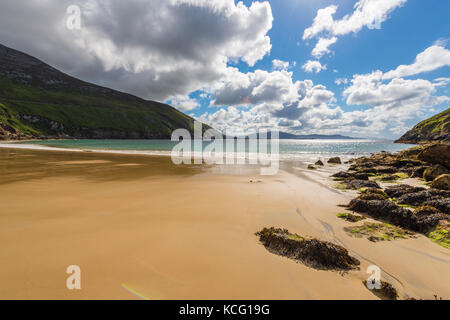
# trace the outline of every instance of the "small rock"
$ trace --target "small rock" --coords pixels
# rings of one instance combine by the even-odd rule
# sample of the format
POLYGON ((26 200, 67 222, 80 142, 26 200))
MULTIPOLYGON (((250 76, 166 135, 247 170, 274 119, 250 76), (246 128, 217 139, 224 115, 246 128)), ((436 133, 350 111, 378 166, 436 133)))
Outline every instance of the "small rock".
MULTIPOLYGON (((398 293, 396 289, 390 284, 382 280, 381 279, 380 287, 379 289, 373 288, 371 291, 377 296, 383 299, 390 300, 396 300, 398 297, 398 293)), ((363 281, 363 282, 367 289, 367 281, 363 281)), ((373 282, 371 283, 375 285, 373 282)))
POLYGON ((368 180, 362 180, 354 179, 347 182, 347 189, 351 189, 358 190, 364 188, 376 188, 381 189, 377 182, 368 180))
POLYGON ((309 170, 317 170, 317 169, 314 165, 310 164, 309 164, 307 168, 309 170))
POLYGON ((320 160, 318 160, 315 164, 315 165, 320 166, 324 166, 324 163, 320 160))
POLYGON ((333 157, 332 159, 331 157, 328 161, 328 163, 333 164, 342 164, 342 162, 340 158, 341 157, 333 157))
POLYGON ((354 176, 355 179, 362 180, 369 180, 369 175, 366 173, 356 173, 354 176))
POLYGON ((352 175, 351 174, 344 171, 339 171, 341 172, 338 172, 332 175, 331 177, 336 178, 341 178, 346 179, 352 177, 352 175))

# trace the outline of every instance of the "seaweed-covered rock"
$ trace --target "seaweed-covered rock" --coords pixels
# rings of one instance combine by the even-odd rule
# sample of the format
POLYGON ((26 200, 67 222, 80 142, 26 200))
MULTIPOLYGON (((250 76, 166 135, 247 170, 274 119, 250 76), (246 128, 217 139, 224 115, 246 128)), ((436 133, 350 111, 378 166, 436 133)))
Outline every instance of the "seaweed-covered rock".
POLYGON ((397 168, 389 166, 379 166, 375 168, 377 172, 377 173, 382 174, 393 174, 397 172, 398 171, 397 168))
POLYGON ((438 143, 432 144, 424 147, 424 149, 418 154, 417 159, 423 161, 433 164, 439 164, 444 166, 450 169, 450 145, 445 143, 438 143))
POLYGON ((363 217, 365 216, 350 214, 352 213, 340 213, 336 215, 338 216, 337 217, 347 221, 350 222, 358 222, 367 218, 363 217))
POLYGON ((419 167, 414 167, 412 171, 411 172, 411 177, 416 178, 422 178, 423 176, 424 171, 429 167, 425 166, 417 166, 419 167))
POLYGON ((320 166, 324 166, 324 163, 320 160, 318 160, 315 164, 315 165, 320 166))
POLYGON ((435 208, 445 214, 450 215, 450 198, 447 198, 443 199, 436 199, 427 201, 423 204, 426 206, 430 206, 435 208))
POLYGON ((364 200, 384 200, 386 199, 383 195, 376 193, 363 193, 357 198, 364 200))
POLYGON ((419 208, 417 208, 414 212, 414 216, 417 217, 418 221, 418 225, 420 226, 421 232, 425 233, 436 227, 439 223, 439 221, 444 219, 446 218, 444 214, 443 214, 438 210, 433 207, 427 206, 423 206, 419 208))
POLYGON ((399 179, 399 176, 395 175, 385 175, 381 177, 380 180, 383 181, 393 181, 399 179))
POLYGON ((355 179, 351 180, 346 183, 347 187, 347 189, 353 189, 358 190, 364 188, 376 188, 381 189, 381 188, 377 182, 369 180, 364 180, 355 179))
POLYGON ((429 216, 422 214, 415 214, 410 210, 401 207, 387 200, 371 200, 353 199, 350 203, 348 207, 351 210, 360 213, 364 213, 376 219, 385 220, 395 225, 414 231, 425 233, 428 231, 439 222, 439 217, 431 215, 429 216))
MULTIPOLYGON (((380 282, 379 288, 374 287, 371 289, 369 289, 367 285, 367 281, 363 281, 364 285, 370 290, 377 296, 381 298, 381 299, 390 300, 396 300, 398 297, 398 293, 396 289, 390 284, 382 280, 380 282)), ((375 285, 374 281, 373 283, 372 281, 372 285, 375 285)))
POLYGON ((366 173, 358 172, 360 173, 355 173, 354 178, 360 180, 369 180, 369 175, 366 173))
POLYGON ((432 187, 434 188, 446 190, 450 190, 450 174, 444 174, 437 177, 433 180, 432 187))
POLYGON ((344 171, 339 171, 341 172, 338 172, 332 175, 331 177, 335 178, 339 178, 346 179, 351 177, 353 176, 349 173, 344 171))
POLYGON ((381 189, 375 188, 365 188, 361 190, 361 194, 376 194, 380 195, 385 199, 389 198, 387 194, 381 189))
POLYGON ((317 169, 314 165, 310 164, 309 164, 307 168, 309 170, 316 170, 317 169))
POLYGON ((400 185, 391 186, 387 188, 384 190, 387 195, 392 198, 398 198, 403 195, 405 194, 418 192, 426 190, 425 188, 421 187, 416 187, 404 184, 400 184, 400 185))
POLYGON ((423 174, 423 178, 428 181, 432 181, 439 176, 445 174, 449 173, 448 172, 447 168, 439 164, 436 164, 426 169, 423 174))
POLYGON ((407 193, 399 197, 397 200, 398 203, 401 204, 416 206, 420 206, 421 205, 427 201, 429 201, 437 199, 441 199, 442 196, 445 196, 445 194, 435 189, 427 189, 429 190, 424 190, 417 192, 407 193))
POLYGON ((341 157, 333 157, 329 159, 328 162, 328 163, 333 164, 341 164, 342 162, 340 158, 341 157))
POLYGON ((359 269, 360 261, 354 257, 350 256, 345 248, 326 241, 322 241, 315 239, 307 239, 295 234, 291 234, 287 229, 272 228, 265 228, 256 234, 263 245, 271 252, 303 263, 308 266, 318 269, 325 270, 346 270, 359 269))

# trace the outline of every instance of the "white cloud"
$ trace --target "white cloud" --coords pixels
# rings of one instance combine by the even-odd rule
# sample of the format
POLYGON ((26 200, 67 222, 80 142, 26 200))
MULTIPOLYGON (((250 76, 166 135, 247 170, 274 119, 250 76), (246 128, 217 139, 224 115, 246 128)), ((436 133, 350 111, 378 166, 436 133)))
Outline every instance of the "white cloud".
POLYGON ((339 85, 343 84, 347 84, 348 83, 348 79, 346 78, 338 78, 335 80, 335 84, 339 85))
POLYGON ((370 29, 377 29, 381 28, 381 23, 386 20, 391 12, 404 4, 408 0, 359 0, 354 6, 354 11, 350 14, 346 15, 341 19, 335 21, 333 17, 339 6, 333 5, 318 10, 311 26, 303 31, 303 40, 319 37, 319 41, 313 51, 313 55, 318 58, 329 51, 328 47, 337 41, 337 36, 345 35, 352 32, 355 33, 366 27, 370 29), (323 34, 327 35, 324 38, 323 34))
POLYGON ((435 44, 417 55, 414 63, 409 65, 400 65, 394 70, 387 72, 383 75, 383 79, 388 79, 400 77, 404 77, 419 74, 424 72, 428 72, 446 66, 450 66, 450 50, 448 50, 440 44, 435 44))
POLYGON ((82 30, 69 30, 65 27, 67 18, 66 9, 74 1, 68 0, 26 1, 2 0, 0 14, 0 38, 4 44, 25 51, 66 72, 89 81, 136 94, 142 97, 161 101, 180 95, 186 95, 222 78, 229 71, 226 63, 242 61, 252 66, 271 51, 271 43, 267 32, 271 29, 273 18, 270 4, 266 1, 254 2, 248 6, 232 0, 87 0, 80 3, 82 11, 82 30))
POLYGON ((263 70, 258 70, 245 74, 240 72, 235 68, 226 78, 209 88, 211 92, 216 98, 213 103, 217 106, 226 105, 245 105, 256 104, 264 102, 275 102, 292 101, 298 97, 298 90, 296 86, 292 81, 292 73, 284 70, 268 72, 263 70))
POLYGON ((288 62, 276 59, 275 58, 272 62, 272 66, 273 70, 288 70, 290 67, 290 63, 288 62))
POLYGON ((190 111, 199 107, 200 103, 195 99, 188 96, 177 96, 173 98, 168 102, 172 105, 172 106, 182 111, 190 111))
POLYGON ((326 54, 330 53, 329 47, 337 41, 337 37, 333 37, 329 38, 319 38, 318 42, 317 43, 312 52, 312 55, 317 58, 321 58, 324 54, 326 54))
POLYGON ((322 65, 319 61, 308 60, 302 67, 302 69, 306 72, 311 73, 313 72, 318 73, 323 70, 324 70, 328 69, 326 65, 322 65))

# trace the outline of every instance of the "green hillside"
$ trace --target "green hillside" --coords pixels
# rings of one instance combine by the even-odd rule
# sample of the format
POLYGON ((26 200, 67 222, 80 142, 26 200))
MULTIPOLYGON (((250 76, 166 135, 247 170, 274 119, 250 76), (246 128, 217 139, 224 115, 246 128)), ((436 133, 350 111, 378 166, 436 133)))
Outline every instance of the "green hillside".
POLYGON ((428 119, 423 121, 418 124, 405 134, 398 140, 395 142, 402 143, 421 143, 435 141, 450 141, 450 108, 428 119))
POLYGON ((88 83, 69 76, 28 55, 0 45, 0 139, 12 139, 53 137, 82 138, 157 139, 170 138, 172 131, 179 128, 184 128, 193 131, 193 119, 168 105, 152 101, 147 101, 131 95, 88 83))

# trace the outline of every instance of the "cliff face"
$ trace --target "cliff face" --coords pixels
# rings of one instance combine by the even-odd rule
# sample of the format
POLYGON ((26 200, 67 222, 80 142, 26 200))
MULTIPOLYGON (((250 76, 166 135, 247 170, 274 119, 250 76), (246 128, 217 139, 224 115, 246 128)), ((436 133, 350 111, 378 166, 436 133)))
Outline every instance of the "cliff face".
POLYGON ((85 82, 65 74, 37 59, 21 52, 0 45, 0 139, 16 139, 54 137, 69 138, 164 139, 170 138, 172 131, 179 128, 184 128, 192 132, 194 120, 169 105, 141 99, 135 96, 85 82))
POLYGON ((435 141, 439 141, 450 142, 450 108, 418 124, 395 142, 400 143, 410 143, 414 144, 431 142, 435 141))

